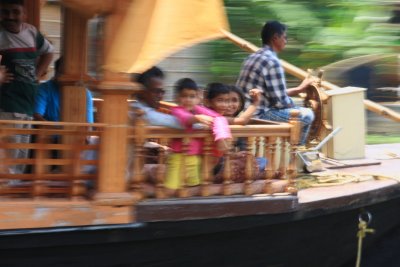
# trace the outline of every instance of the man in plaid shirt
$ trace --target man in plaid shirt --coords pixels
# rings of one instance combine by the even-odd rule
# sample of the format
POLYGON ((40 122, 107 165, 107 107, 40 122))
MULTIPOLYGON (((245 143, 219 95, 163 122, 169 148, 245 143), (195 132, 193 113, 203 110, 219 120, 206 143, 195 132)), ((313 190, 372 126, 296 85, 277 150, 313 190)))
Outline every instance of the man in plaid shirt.
POLYGON ((248 93, 250 89, 257 88, 262 89, 264 98, 259 107, 255 115, 257 118, 262 119, 287 122, 290 117, 290 111, 295 109, 300 111, 300 119, 302 123, 302 134, 300 140, 301 145, 305 144, 309 130, 314 119, 314 115, 311 109, 295 106, 292 99, 289 96, 297 95, 302 92, 312 83, 312 79, 305 79, 298 87, 287 89, 284 71, 281 65, 277 54, 283 50, 287 42, 286 30, 286 26, 277 21, 268 21, 264 26, 261 32, 263 47, 256 52, 250 55, 244 62, 238 79, 236 85, 243 90, 248 100, 250 99, 248 93))

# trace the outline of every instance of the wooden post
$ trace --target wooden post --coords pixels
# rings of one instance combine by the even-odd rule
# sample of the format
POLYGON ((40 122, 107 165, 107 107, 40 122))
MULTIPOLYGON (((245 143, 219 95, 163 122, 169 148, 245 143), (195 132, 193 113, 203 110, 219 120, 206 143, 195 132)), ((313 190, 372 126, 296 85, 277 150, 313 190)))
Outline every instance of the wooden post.
MULTIPOLYGON (((166 154, 164 149, 160 149, 158 160, 157 176, 156 193, 156 198, 165 198, 165 189, 164 185, 165 177, 166 171, 165 173, 165 168, 164 168, 160 166, 165 166, 166 158, 166 154)), ((168 139, 164 138, 160 138, 160 145, 165 146, 168 144, 168 139)))
POLYGON ((232 194, 231 189, 232 180, 231 179, 232 174, 231 171, 231 154, 229 150, 224 153, 223 176, 223 182, 222 193, 224 196, 228 196, 232 194))
POLYGON ((244 194, 247 195, 251 195, 252 193, 251 186, 252 180, 253 182, 255 172, 258 170, 254 170, 253 159, 257 158, 258 152, 257 150, 255 156, 252 155, 252 151, 254 142, 256 139, 256 151, 259 141, 260 140, 253 137, 248 137, 246 141, 246 160, 245 171, 244 190, 244 194))
POLYGON ((108 124, 104 129, 101 137, 100 146, 98 184, 98 191, 95 197, 99 204, 114 205, 121 205, 133 203, 133 197, 127 193, 127 182, 125 178, 127 163, 128 124, 128 97, 131 93, 130 89, 133 89, 133 84, 121 85, 123 84, 108 84, 109 88, 105 84, 101 84, 97 87, 102 93, 104 101, 102 109, 100 112, 100 118, 101 122, 108 124))
POLYGON ((28 0, 27 2, 26 0, 24 4, 26 16, 26 22, 32 25, 33 25, 38 29, 40 29, 40 18, 41 2, 44 2, 40 0, 28 0))
POLYGON ((275 165, 276 139, 278 139, 274 136, 270 136, 272 137, 266 137, 265 140, 265 151, 264 156, 265 154, 268 160, 268 163, 265 170, 265 182, 264 193, 270 194, 272 193, 271 180, 274 178, 275 174, 275 165))
POLYGON ((66 7, 64 10, 63 46, 63 64, 61 67, 62 76, 58 79, 62 86, 61 87, 61 117, 62 121, 73 122, 86 122, 86 89, 83 83, 88 80, 86 79, 87 53, 87 18, 82 17, 66 7))
POLYGON ((211 178, 211 169, 213 165, 210 162, 210 161, 212 157, 212 138, 209 136, 204 139, 203 155, 202 164, 202 175, 201 192, 201 196, 205 197, 210 196, 210 186, 211 182, 209 181, 213 178, 211 178))
POLYGON ((272 136, 268 138, 268 142, 267 143, 269 151, 268 152, 268 159, 271 164, 268 164, 268 167, 266 173, 268 179, 272 179, 275 178, 276 172, 276 158, 277 138, 276 136, 272 136))
MULTIPOLYGON (((109 125, 104 128, 101 138, 100 145, 98 182, 98 191, 95 196, 95 198, 99 204, 110 205, 127 205, 131 204, 135 201, 133 196, 127 192, 128 188, 126 179, 128 136, 128 98, 132 94, 135 87, 130 81, 130 75, 124 74, 112 73, 106 70, 103 74, 103 81, 98 84, 97 88, 102 94, 104 100, 100 114, 100 121, 109 125)), ((103 59, 107 57, 108 50, 115 34, 117 28, 126 12, 130 1, 126 0, 113 1, 113 12, 106 17, 104 25, 104 34, 103 38, 104 50, 103 59)))
POLYGON ((289 122, 293 127, 291 130, 290 139, 290 159, 288 171, 287 170, 288 183, 286 187, 285 191, 291 194, 297 194, 297 189, 295 183, 295 179, 297 175, 297 156, 296 154, 298 146, 300 140, 301 128, 301 123, 299 119, 299 117, 300 111, 296 110, 292 110, 290 113, 290 117, 289 122))
POLYGON ((281 137, 280 140, 280 153, 279 172, 279 178, 281 178, 285 179, 286 178, 287 162, 286 164, 287 144, 287 138, 285 137, 281 137))
POLYGON ((182 157, 180 165, 180 185, 178 191, 178 195, 180 198, 184 198, 188 197, 188 192, 187 188, 188 184, 187 165, 186 157, 190 154, 188 154, 190 141, 192 139, 185 137, 187 138, 182 138, 182 149, 181 153, 182 157))
MULTIPOLYGON (((61 74, 58 79, 60 84, 61 96, 60 102, 61 108, 61 120, 65 122, 86 122, 86 88, 84 84, 86 80, 87 52, 87 18, 81 16, 71 9, 65 8, 63 14, 63 63, 60 70, 61 74)), ((85 140, 84 136, 63 136, 63 144, 84 144, 85 140)), ((63 158, 72 158, 75 163, 79 161, 80 151, 63 151, 63 158)), ((81 191, 83 181, 73 179, 70 190, 72 196, 77 192, 81 191)), ((63 170, 69 173, 72 177, 76 177, 79 173, 78 166, 64 166, 63 170)), ((67 127, 71 130, 77 130, 76 127, 67 127)))

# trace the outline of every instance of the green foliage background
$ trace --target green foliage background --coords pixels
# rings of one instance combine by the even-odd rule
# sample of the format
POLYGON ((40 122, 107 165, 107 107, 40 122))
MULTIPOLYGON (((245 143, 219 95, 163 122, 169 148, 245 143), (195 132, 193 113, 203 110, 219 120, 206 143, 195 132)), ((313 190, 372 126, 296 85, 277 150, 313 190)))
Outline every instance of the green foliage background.
MULTIPOLYGON (((278 20, 288 25, 288 44, 284 52, 280 54, 280 57, 295 65, 304 69, 321 67, 342 59, 367 54, 382 54, 399 52, 400 42, 398 25, 387 23, 393 14, 395 2, 391 3, 375 0, 316 0, 312 1, 292 0, 282 1, 260 0, 224 0, 231 28, 231 32, 259 46, 261 45, 259 33, 266 20, 278 20)), ((220 40, 211 43, 211 71, 214 80, 230 83, 235 81, 240 69, 241 63, 248 54, 225 40, 220 40)))

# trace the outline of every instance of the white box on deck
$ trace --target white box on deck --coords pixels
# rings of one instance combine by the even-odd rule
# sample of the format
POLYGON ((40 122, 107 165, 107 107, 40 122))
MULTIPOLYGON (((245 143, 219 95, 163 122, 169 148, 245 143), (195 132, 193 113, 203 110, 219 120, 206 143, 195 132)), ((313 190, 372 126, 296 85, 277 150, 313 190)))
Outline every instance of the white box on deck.
POLYGON ((357 159, 365 157, 365 127, 366 121, 365 117, 364 98, 365 88, 353 87, 345 87, 326 91, 326 93, 329 97, 327 106, 328 120, 334 130, 339 126, 343 129, 327 143, 322 149, 322 151, 327 157, 340 160, 349 159, 357 159))

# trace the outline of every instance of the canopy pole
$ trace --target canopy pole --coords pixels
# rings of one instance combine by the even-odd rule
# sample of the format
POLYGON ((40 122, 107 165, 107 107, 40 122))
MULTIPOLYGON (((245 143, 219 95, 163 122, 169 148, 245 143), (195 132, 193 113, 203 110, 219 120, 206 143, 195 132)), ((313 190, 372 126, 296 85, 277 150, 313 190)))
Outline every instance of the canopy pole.
MULTIPOLYGON (((400 113, 394 111, 381 105, 369 100, 364 100, 364 104, 365 108, 372 112, 377 113, 377 114, 400 123, 400 113)), ((260 48, 253 44, 230 32, 223 30, 221 30, 227 39, 244 50, 251 53, 255 52, 260 49, 260 48)), ((308 76, 308 72, 305 71, 283 60, 280 60, 283 67, 288 73, 300 79, 304 79, 308 76)), ((339 87, 331 83, 322 80, 322 88, 329 90, 334 89, 339 87)))

